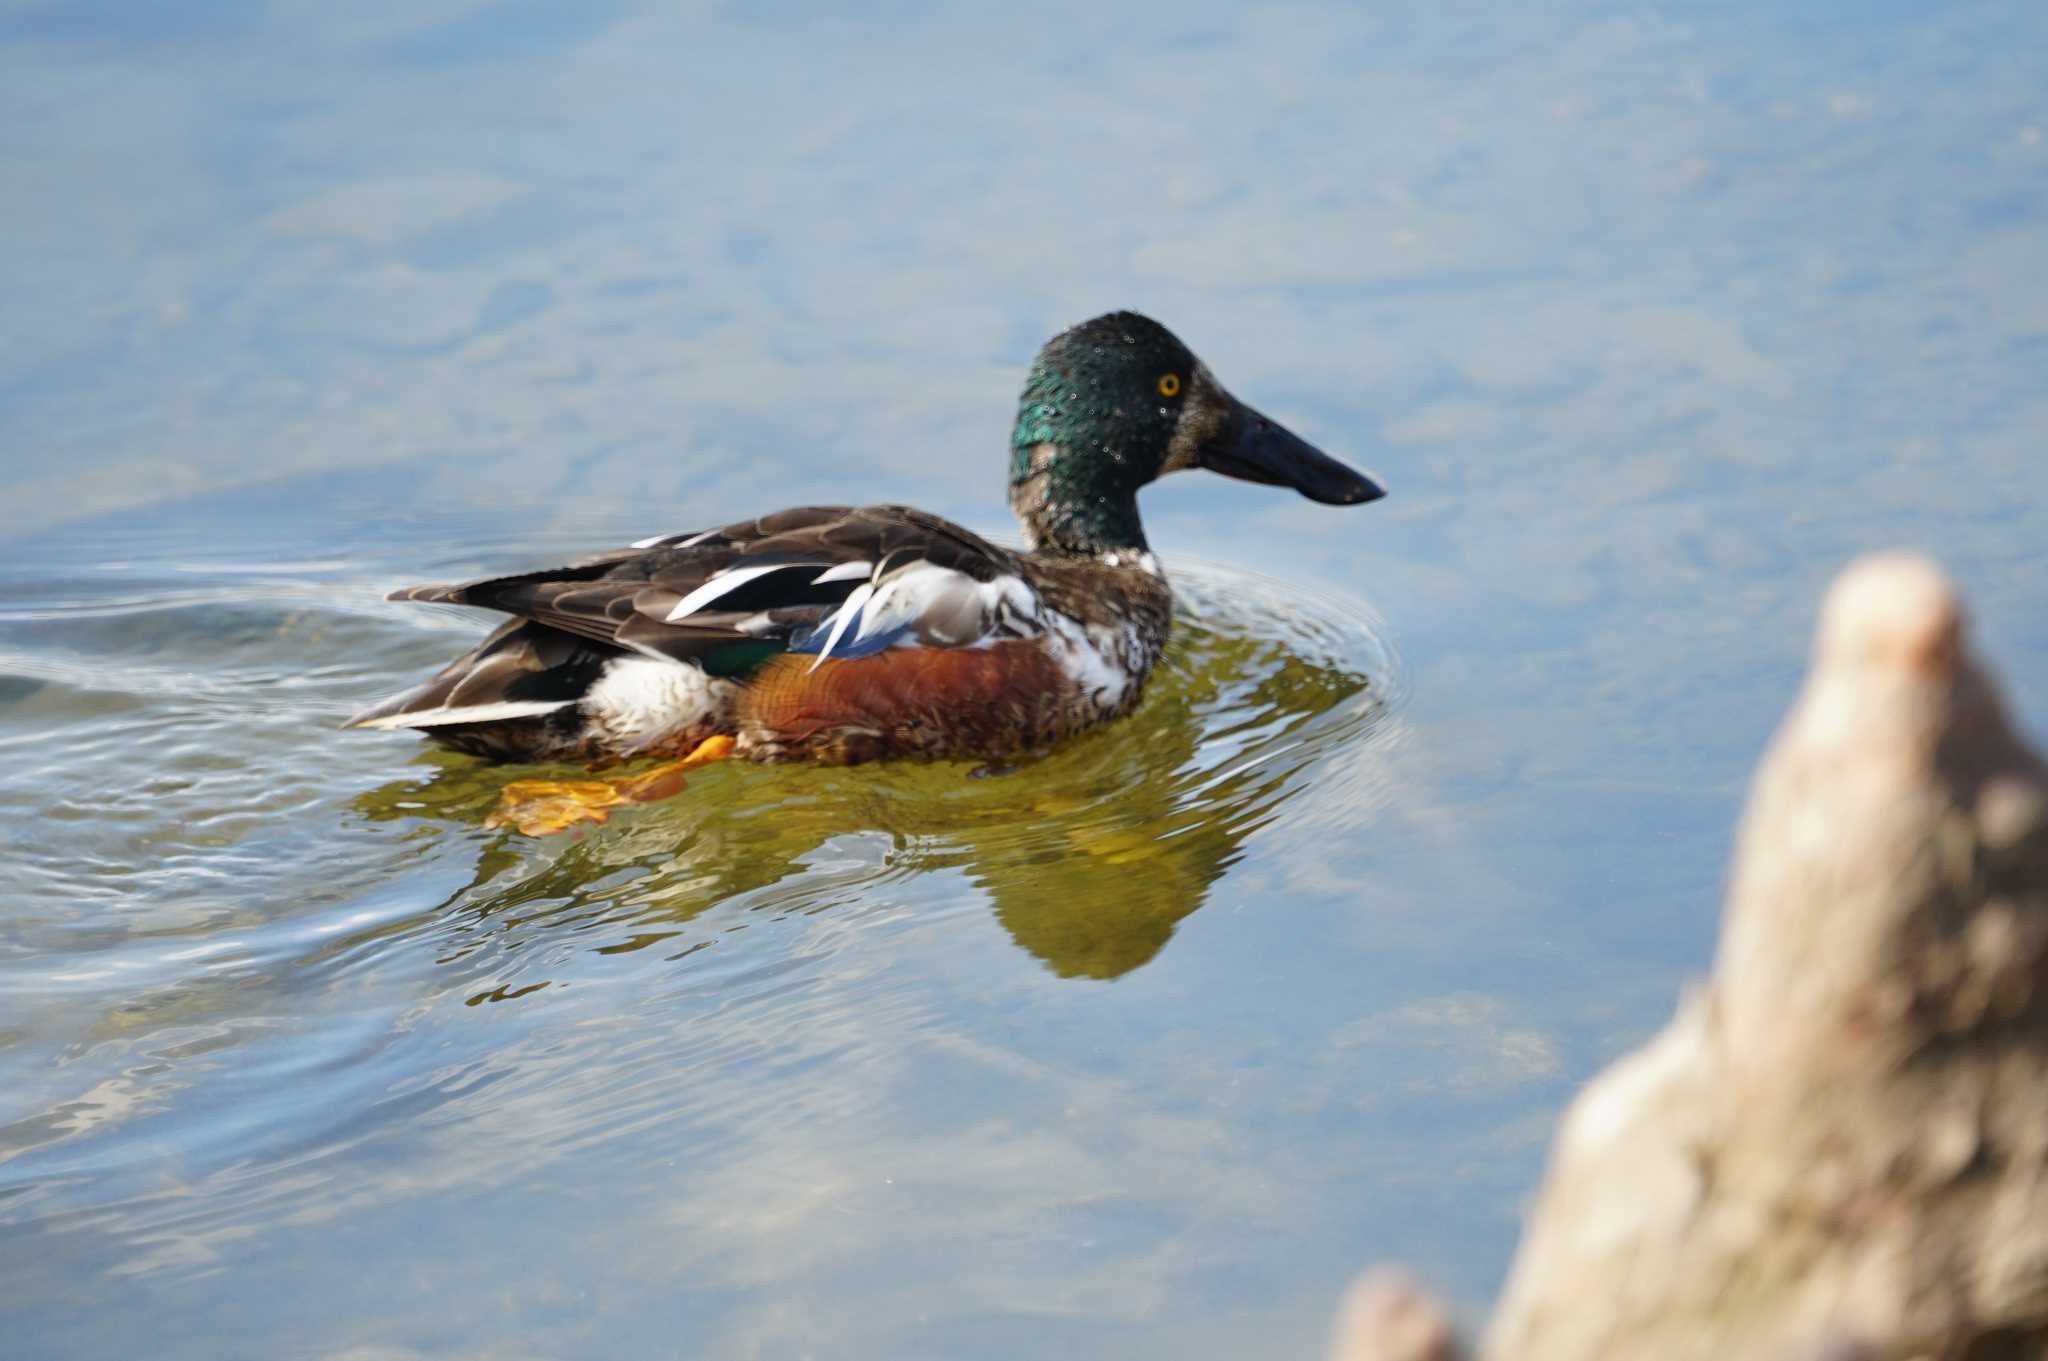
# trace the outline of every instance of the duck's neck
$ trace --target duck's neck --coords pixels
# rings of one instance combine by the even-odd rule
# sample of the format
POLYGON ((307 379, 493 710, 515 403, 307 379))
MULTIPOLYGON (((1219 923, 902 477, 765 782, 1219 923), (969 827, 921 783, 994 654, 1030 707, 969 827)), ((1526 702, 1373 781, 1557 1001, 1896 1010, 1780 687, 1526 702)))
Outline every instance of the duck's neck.
POLYGON ((1135 489, 1109 488, 1089 484, 1071 475, 1078 471, 1059 458, 1057 445, 1045 444, 1027 454, 1029 474, 1011 483, 1009 497, 1012 510, 1020 521, 1028 546, 1035 552, 1066 556, 1105 557, 1114 554, 1135 556, 1149 551, 1139 516, 1135 489))

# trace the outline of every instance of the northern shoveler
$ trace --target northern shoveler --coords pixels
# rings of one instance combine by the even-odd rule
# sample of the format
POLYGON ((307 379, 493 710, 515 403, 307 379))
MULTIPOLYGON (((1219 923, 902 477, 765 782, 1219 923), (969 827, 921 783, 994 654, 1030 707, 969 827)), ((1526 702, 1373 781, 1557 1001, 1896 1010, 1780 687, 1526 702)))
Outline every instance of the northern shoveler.
MULTIPOLYGON (((1072 328, 1047 343, 1030 366, 1011 439, 1009 501, 1022 526, 1027 552, 1008 551, 940 518, 905 506, 804 507, 703 531, 653 538, 566 566, 462 584, 405 588, 389 598, 483 606, 515 617, 431 679, 356 716, 347 727, 414 730, 451 747, 500 760, 601 760, 684 755, 674 768, 727 754, 763 761, 859 762, 879 758, 998 758, 1042 749, 1130 710, 1168 635, 1171 595, 1139 523, 1137 491, 1163 473, 1198 466, 1252 482, 1290 486, 1317 502, 1347 506, 1378 499, 1385 490, 1231 396, 1178 338, 1150 318, 1119 311, 1072 328)), ((644 778, 611 803, 664 788, 644 778)))

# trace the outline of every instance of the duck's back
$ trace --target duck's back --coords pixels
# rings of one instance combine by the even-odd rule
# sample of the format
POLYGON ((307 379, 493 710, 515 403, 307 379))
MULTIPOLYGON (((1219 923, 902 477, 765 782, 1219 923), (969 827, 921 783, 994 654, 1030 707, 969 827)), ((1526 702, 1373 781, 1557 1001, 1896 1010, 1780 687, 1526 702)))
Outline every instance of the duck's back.
POLYGON ((801 508, 701 532, 661 537, 557 568, 456 585, 407 588, 391 598, 481 606, 517 617, 430 680, 359 715, 350 726, 417 729, 446 745, 500 759, 589 760, 682 752, 713 734, 735 735, 742 755, 762 760, 858 761, 883 756, 996 756, 1042 747, 1128 707, 1163 640, 1171 598, 1151 567, 1043 559, 1010 552, 936 516, 903 506, 801 508))

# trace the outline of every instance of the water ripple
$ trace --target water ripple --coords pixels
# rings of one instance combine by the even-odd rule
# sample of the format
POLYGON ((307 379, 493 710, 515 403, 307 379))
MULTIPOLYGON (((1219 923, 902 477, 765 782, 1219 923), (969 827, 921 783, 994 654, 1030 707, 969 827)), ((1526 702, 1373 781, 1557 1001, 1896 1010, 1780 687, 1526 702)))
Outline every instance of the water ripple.
MULTIPOLYGON (((382 568, 287 556, 217 564, 178 552, 175 586, 139 567, 0 582, 0 805, 0 837, 24 891, 0 930, 0 1223, 98 1231, 127 1244, 109 1271, 204 1271, 235 1241, 284 1213, 310 1223, 406 1186, 345 1175, 367 1145, 480 1188, 672 1127, 720 1144, 770 1136, 780 1121, 837 1118, 863 1088, 804 1081, 816 1066, 889 1068, 909 1038, 944 1026, 931 1001, 885 963, 896 944, 938 933, 1007 939, 1054 979, 1110 981, 1146 965, 1248 854, 1283 862, 1366 820, 1389 796, 1384 757, 1397 734, 1404 673, 1375 616, 1362 602, 1200 563, 1172 563, 1179 605, 1174 639, 1138 710, 1125 722, 989 779, 954 763, 833 770, 723 765, 697 773, 683 794, 578 837, 536 841, 481 825, 512 770, 331 727, 339 715, 446 656, 476 621, 377 603, 382 568)), ((470 548, 452 571, 489 564, 497 550, 470 548)))

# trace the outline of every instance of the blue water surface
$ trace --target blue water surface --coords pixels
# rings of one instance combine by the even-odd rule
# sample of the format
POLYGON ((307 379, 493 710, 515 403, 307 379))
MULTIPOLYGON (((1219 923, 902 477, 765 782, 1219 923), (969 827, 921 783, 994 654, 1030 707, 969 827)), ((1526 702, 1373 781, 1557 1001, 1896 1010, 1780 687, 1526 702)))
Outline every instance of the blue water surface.
POLYGON ((1374 1259, 1410 1261, 1478 1319, 1504 1271, 1553 1120, 1578 1083, 1653 1030, 1710 959, 1727 844, 1749 769, 1796 687, 1819 591, 1859 551, 1917 546, 1947 565, 2028 729, 2047 732, 2048 9, 2019 4, 1036 6, 423 2, 68 3, 0 5, 0 864, 0 1329, 16 1357, 1082 1357, 1314 1356, 1343 1281, 1374 1259), (1137 729, 1016 780, 715 769, 670 806, 547 843, 482 828, 500 776, 335 723, 463 647, 477 621, 379 601, 393 585, 537 563, 798 502, 904 500, 1002 535, 1005 443, 1022 369, 1047 335, 1117 306, 1167 321, 1236 392, 1393 488, 1362 510, 1191 474, 1146 493, 1150 537, 1183 583, 1183 649, 1137 729))

